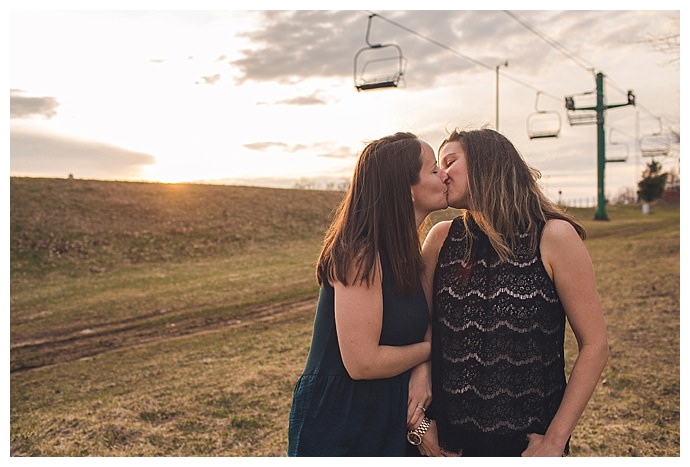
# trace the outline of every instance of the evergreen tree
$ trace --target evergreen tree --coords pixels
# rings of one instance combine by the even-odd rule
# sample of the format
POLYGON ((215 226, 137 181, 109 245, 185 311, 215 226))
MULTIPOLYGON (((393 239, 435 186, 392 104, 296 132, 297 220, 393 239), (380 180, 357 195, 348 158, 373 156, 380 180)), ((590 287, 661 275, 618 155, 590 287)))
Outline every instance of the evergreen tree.
POLYGON ((668 174, 667 172, 662 173, 662 166, 659 162, 652 160, 647 166, 642 175, 642 179, 638 183, 638 193, 639 199, 645 202, 650 202, 660 198, 665 187, 668 174))

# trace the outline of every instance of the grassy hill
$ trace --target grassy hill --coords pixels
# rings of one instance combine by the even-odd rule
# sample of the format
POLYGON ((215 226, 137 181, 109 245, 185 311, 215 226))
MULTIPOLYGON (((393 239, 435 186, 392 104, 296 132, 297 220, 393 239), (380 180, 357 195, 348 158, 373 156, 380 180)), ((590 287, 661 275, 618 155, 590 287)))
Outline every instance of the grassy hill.
POLYGON ((209 258, 233 254, 251 248, 280 247, 281 243, 305 237, 319 236, 326 227, 329 213, 342 197, 342 193, 325 191, 286 190, 265 188, 211 185, 113 182, 67 179, 10 178, 11 211, 11 255, 13 274, 39 276, 54 272, 77 275, 103 272, 134 264, 209 258))
MULTIPOLYGON (((208 185, 175 185, 77 180, 11 178, 10 379, 10 452, 12 456, 283 456, 286 449, 287 418, 294 384, 303 367, 310 340, 316 292, 313 267, 328 220, 343 193, 208 185)), ((611 357, 597 390, 572 439, 572 456, 678 456, 680 452, 680 338, 679 287, 680 212, 678 205, 657 205, 650 216, 641 216, 639 206, 609 206, 610 222, 592 221, 593 210, 572 210, 585 224, 590 235, 586 243, 594 263, 608 327, 611 357)), ((572 365, 576 344, 571 334, 567 338, 568 365, 572 365)), ((450 210, 433 214, 434 221, 454 215, 450 210)))
POLYGON ((314 296, 316 288, 312 267, 331 214, 343 194, 336 192, 186 184, 177 185, 60 179, 11 178, 11 186, 11 367, 12 371, 67 360, 168 335, 174 336, 234 321, 255 308, 276 302, 297 301, 314 296))

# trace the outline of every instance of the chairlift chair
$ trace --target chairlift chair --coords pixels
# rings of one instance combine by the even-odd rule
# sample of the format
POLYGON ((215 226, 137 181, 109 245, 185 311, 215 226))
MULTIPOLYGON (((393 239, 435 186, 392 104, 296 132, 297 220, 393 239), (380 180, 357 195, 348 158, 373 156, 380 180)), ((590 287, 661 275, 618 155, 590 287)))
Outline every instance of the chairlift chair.
POLYGON ((365 39, 367 46, 361 49, 355 54, 354 61, 354 84, 357 90, 360 91, 384 88, 397 87, 404 74, 405 60, 403 56, 401 48, 396 44, 392 43, 386 44, 372 44, 369 39, 372 19, 377 15, 373 14, 368 17, 368 24, 365 39))
POLYGON ((670 147, 670 138, 662 133, 662 127, 661 120, 659 117, 659 130, 653 133, 641 137, 639 142, 641 155, 644 157, 664 157, 668 155, 670 147))
POLYGON ((532 139, 553 138, 559 136, 561 128, 561 117, 559 112, 554 110, 540 110, 538 105, 539 97, 542 91, 538 91, 536 96, 535 103, 535 112, 528 115, 527 122, 527 130, 529 138, 532 139))
MULTIPOLYGON (((570 125, 572 126, 593 124, 597 123, 597 114, 595 110, 581 110, 575 108, 574 98, 571 96, 565 97, 565 106, 567 110, 567 117, 570 125)), ((581 93, 582 96, 587 96, 592 94, 592 92, 581 93)))
POLYGON ((377 45, 364 48, 359 50, 355 55, 354 74, 354 83, 357 90, 360 91, 383 88, 397 87, 404 73, 404 66, 405 62, 400 47, 395 44, 377 44, 377 45), (380 52, 386 48, 395 53, 384 56, 389 51, 380 52), (372 56, 376 53, 376 59, 372 56))
POLYGON ((596 111, 591 111, 587 110, 583 111, 574 111, 568 110, 567 115, 568 121, 571 126, 584 125, 593 124, 597 123, 597 118, 596 111))
POLYGON ((616 141, 613 140, 613 134, 614 130, 612 127, 609 133, 609 148, 617 147, 622 149, 618 151, 615 157, 607 157, 606 160, 607 163, 612 162, 626 162, 628 158, 629 154, 629 147, 627 143, 616 141))

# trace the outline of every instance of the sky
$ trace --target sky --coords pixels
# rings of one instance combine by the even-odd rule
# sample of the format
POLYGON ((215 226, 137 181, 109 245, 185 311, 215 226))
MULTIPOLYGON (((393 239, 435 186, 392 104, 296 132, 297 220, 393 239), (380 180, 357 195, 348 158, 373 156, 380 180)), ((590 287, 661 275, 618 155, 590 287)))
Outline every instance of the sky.
POLYGON ((664 39, 680 35, 680 2, 654 1, 655 9, 617 10, 603 2, 577 2, 576 8, 555 10, 537 4, 517 11, 507 2, 481 3, 486 10, 392 9, 401 2, 348 2, 349 9, 317 10, 318 2, 285 2, 287 8, 275 11, 275 2, 250 2, 251 9, 227 8, 228 2, 119 2, 95 8, 88 2, 9 2, 9 167, 11 176, 216 183, 269 186, 331 188, 349 182, 356 158, 366 142, 399 131, 411 131, 436 148, 452 128, 497 128, 513 141, 529 164, 541 171, 544 191, 554 200, 595 203, 597 183, 597 125, 570 125, 564 102, 571 95, 577 108, 594 105, 595 73, 603 72, 607 105, 627 103, 627 90, 634 91, 637 105, 612 108, 605 112, 607 157, 626 160, 605 165, 605 193, 610 200, 626 190, 633 191, 649 158, 640 153, 641 145, 667 148, 669 154, 658 159, 666 169, 679 170, 680 109, 680 48, 663 49, 664 39), (403 72, 397 88, 357 91, 354 79, 369 79, 403 72), (368 49, 366 31, 371 12, 370 44, 396 44, 402 52, 404 68, 399 69, 395 46, 368 49), (529 130, 559 130, 558 138, 529 139, 529 130))

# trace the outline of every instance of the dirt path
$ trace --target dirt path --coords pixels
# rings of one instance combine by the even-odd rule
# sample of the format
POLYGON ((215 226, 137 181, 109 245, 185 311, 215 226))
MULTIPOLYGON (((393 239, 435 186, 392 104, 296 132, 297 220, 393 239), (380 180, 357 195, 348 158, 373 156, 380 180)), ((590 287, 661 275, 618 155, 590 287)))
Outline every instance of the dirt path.
POLYGON ((11 353, 10 372, 15 373, 76 360, 97 355, 105 352, 124 349, 165 340, 251 325, 259 322, 268 321, 291 314, 299 314, 313 311, 315 299, 311 298, 276 303, 249 308, 239 314, 235 313, 230 317, 185 317, 165 326, 142 326, 142 319, 132 320, 75 330, 59 335, 45 336, 27 341, 11 343, 11 353))

